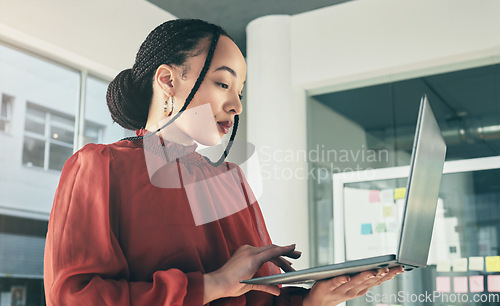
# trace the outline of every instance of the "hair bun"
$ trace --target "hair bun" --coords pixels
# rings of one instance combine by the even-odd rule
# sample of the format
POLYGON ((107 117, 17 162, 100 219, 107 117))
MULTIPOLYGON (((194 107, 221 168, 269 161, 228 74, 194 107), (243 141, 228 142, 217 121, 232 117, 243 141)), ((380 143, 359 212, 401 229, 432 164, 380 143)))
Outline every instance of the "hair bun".
POLYGON ((138 101, 139 99, 133 95, 134 89, 134 84, 131 69, 127 69, 120 72, 108 86, 106 97, 107 103, 112 119, 125 129, 136 130, 145 126, 147 120, 149 109, 149 101, 138 101))

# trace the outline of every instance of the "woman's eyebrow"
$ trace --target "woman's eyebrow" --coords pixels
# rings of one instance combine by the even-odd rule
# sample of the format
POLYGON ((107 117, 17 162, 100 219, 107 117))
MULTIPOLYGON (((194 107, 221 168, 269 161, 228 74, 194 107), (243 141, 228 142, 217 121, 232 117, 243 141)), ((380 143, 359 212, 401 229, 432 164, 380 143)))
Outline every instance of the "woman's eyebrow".
POLYGON ((222 66, 218 68, 213 72, 222 71, 224 70, 227 71, 232 75, 235 77, 237 77, 237 75, 235 71, 231 68, 227 66, 222 66))

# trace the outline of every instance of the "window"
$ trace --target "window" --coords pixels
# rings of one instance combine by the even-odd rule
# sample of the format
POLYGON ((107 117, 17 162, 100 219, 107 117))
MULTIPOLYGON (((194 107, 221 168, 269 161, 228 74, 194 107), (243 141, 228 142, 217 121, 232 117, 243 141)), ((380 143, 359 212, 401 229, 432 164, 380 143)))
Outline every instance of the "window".
MULTIPOLYGON (((25 127, 23 151, 23 164, 29 167, 39 167, 44 169, 61 170, 66 160, 73 154, 74 140, 75 135, 74 131, 75 119, 71 116, 62 114, 43 108, 32 103, 27 104, 25 127)), ((100 142, 103 126, 92 122, 85 122, 84 137, 85 143, 95 142, 100 142)))
POLYGON ((109 83, 90 75, 86 77, 85 88, 85 111, 83 115, 85 119, 84 136, 81 144, 82 146, 88 143, 113 143, 127 136, 135 136, 135 133, 128 132, 120 126, 112 121, 106 102, 106 93, 108 84, 109 83))
POLYGON ((0 102, 0 131, 7 132, 9 132, 12 114, 12 110, 14 99, 14 97, 3 93, 0 102))
POLYGON ((59 172, 68 158, 77 150, 87 143, 112 143, 128 135, 125 130, 113 122, 106 105, 107 80, 92 76, 86 71, 60 64, 4 44, 0 43, 0 137, 2 141, 0 156, 0 304, 11 304, 7 298, 16 292, 24 294, 24 305, 44 305, 42 271, 44 238, 55 190, 59 181, 59 172))
POLYGON ((84 133, 84 138, 83 142, 84 144, 93 143, 97 143, 101 142, 103 137, 102 135, 104 130, 104 126, 88 121, 85 122, 84 133))
POLYGON ((309 180, 313 248, 312 263, 317 264, 327 264, 332 262, 334 213, 331 206, 334 196, 331 187, 331 173, 409 165, 420 99, 424 92, 428 97, 448 148, 446 157, 447 161, 496 156, 500 156, 500 94, 498 83, 500 76, 500 64, 495 64, 462 70, 449 72, 365 87, 327 93, 310 97, 308 105, 308 129, 309 149, 318 151, 322 157, 309 162, 310 169, 324 172, 319 176, 325 179, 309 180))
POLYGON ((23 164, 29 167, 40 167, 45 169, 62 170, 63 163, 73 154, 74 126, 74 118, 46 110, 28 102, 26 113, 25 130, 23 150, 23 164))
MULTIPOLYGON (((383 297, 391 302, 397 301, 404 305, 499 305, 498 282, 500 278, 498 266, 498 256, 500 229, 500 186, 498 179, 500 172, 500 157, 482 158, 447 162, 441 183, 429 255, 426 267, 405 274, 370 290, 370 295, 349 301, 346 305, 376 305, 383 297), (429 298, 416 301, 414 297, 424 296, 427 292, 429 298), (453 296, 459 299, 452 303, 453 296)), ((333 202, 335 221, 335 226, 332 230, 335 238, 331 249, 336 250, 333 258, 339 261, 350 260, 394 253, 397 249, 403 204, 404 189, 407 180, 408 170, 400 168, 387 168, 382 171, 376 170, 367 172, 363 175, 347 177, 341 174, 334 179, 333 192, 339 195, 333 202)))

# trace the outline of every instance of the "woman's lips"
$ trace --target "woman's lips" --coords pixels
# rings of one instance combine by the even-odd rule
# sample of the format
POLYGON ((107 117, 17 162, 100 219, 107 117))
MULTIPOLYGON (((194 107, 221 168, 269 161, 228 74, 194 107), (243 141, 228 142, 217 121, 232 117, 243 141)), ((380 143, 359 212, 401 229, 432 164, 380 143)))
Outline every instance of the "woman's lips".
POLYGON ((217 122, 220 128, 224 134, 226 134, 228 133, 230 128, 232 127, 233 123, 234 122, 228 121, 220 121, 222 122, 217 122))

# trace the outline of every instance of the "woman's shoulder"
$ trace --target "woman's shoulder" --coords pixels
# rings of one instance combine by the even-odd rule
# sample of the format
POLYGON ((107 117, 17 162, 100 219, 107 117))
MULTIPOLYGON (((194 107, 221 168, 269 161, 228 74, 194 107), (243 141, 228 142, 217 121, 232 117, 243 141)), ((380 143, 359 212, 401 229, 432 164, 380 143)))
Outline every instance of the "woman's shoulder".
POLYGON ((125 154, 125 155, 129 155, 133 152, 136 151, 137 147, 130 144, 130 141, 122 141, 124 140, 109 144, 103 144, 89 143, 85 145, 71 156, 67 161, 66 164, 74 164, 76 163, 81 164, 94 165, 113 162, 116 160, 116 156, 120 157, 125 154))

